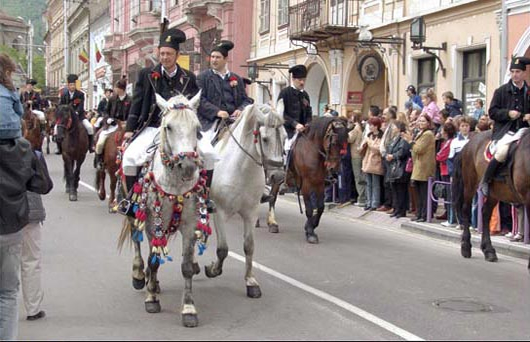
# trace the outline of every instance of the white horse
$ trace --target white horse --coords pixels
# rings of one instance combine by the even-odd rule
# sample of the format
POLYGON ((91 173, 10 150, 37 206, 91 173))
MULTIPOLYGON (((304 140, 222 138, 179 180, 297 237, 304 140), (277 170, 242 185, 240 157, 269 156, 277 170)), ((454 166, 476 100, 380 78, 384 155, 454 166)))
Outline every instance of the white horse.
POLYGON ((181 312, 183 325, 187 327, 194 327, 198 325, 198 318, 192 294, 192 277, 199 272, 198 264, 194 262, 195 252, 195 244, 205 236, 198 228, 201 222, 206 225, 208 218, 204 199, 205 195, 203 183, 205 181, 200 174, 200 163, 197 148, 197 132, 200 126, 196 113, 200 98, 200 93, 189 101, 182 94, 166 101, 157 94, 157 104, 161 109, 162 117, 159 135, 159 144, 148 171, 148 176, 135 185, 133 199, 137 197, 136 219, 126 218, 119 243, 120 248, 128 237, 132 237, 135 250, 135 257, 133 261, 133 286, 137 289, 142 289, 147 282, 147 296, 145 302, 146 312, 155 313, 162 311, 157 294, 160 292, 157 279, 158 267, 167 260, 171 261, 167 247, 167 240, 176 230, 180 231, 182 238, 183 257, 181 267, 185 283, 181 312), (144 262, 141 255, 140 243, 143 239, 142 231, 145 231, 149 245, 149 255, 146 269, 144 274, 144 262))
MULTIPOLYGON (((216 147, 220 160, 216 164, 210 191, 211 197, 216 202, 217 212, 213 216, 217 239, 217 261, 205 267, 205 272, 208 277, 216 277, 222 273, 223 262, 228 253, 225 230, 226 223, 233 215, 238 214, 242 218, 244 225, 244 250, 246 257, 246 269, 245 278, 248 297, 258 298, 262 295, 259 284, 252 274, 252 261, 254 249, 254 226, 257 220, 260 201, 265 185, 265 170, 276 165, 281 165, 283 153, 283 144, 287 135, 283 126, 283 110, 277 111, 269 106, 252 104, 246 107, 240 116, 230 128, 230 133, 225 135, 216 147)), ((283 174, 277 174, 276 178, 283 178, 283 174)), ((283 109, 283 102, 279 104, 283 109)), ((275 172, 283 173, 283 170, 275 172)))

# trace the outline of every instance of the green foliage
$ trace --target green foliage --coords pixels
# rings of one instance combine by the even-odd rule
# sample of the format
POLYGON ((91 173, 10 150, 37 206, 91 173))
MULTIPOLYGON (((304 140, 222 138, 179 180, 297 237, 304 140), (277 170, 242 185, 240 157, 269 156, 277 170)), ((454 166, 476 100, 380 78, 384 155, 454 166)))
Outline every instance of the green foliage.
MULTIPOLYGON (((38 82, 39 86, 44 85, 45 79, 45 61, 44 56, 35 53, 34 49, 33 58, 33 73, 32 77, 38 82)), ((24 52, 20 52, 13 48, 4 45, 0 45, 0 53, 5 53, 12 58, 15 62, 20 64, 25 72, 27 72, 27 56, 24 52)))
POLYGON ((34 27, 34 44, 42 45, 43 39, 45 32, 45 26, 43 20, 43 14, 46 8, 46 4, 47 0, 0 0, 0 10, 15 18, 19 16, 25 19, 26 24, 30 19, 34 27))

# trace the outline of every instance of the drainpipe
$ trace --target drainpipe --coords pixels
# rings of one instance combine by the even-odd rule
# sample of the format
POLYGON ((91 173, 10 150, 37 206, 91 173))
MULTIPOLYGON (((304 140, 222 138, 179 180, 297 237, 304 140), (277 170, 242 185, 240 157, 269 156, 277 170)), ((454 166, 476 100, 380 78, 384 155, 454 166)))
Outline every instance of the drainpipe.
POLYGON ((508 62, 508 53, 507 48, 508 50, 507 43, 508 39, 507 24, 507 9, 506 0, 501 0, 502 5, 501 14, 501 38, 500 36, 501 44, 501 48, 500 46, 501 53, 500 78, 500 84, 504 83, 504 80, 506 76, 506 70, 508 62))
POLYGON ((69 58, 68 37, 68 26, 67 19, 68 21, 67 12, 67 0, 63 0, 63 10, 64 32, 64 75, 63 79, 67 78, 69 67, 68 69, 69 58))

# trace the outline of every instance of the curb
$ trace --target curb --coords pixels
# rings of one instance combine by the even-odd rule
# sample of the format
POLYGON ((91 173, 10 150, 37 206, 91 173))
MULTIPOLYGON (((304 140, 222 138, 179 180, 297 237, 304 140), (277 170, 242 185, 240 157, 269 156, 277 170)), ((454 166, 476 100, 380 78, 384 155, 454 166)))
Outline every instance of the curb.
MULTIPOLYGON (((407 218, 394 219, 383 213, 373 212, 366 212, 361 208, 350 205, 341 208, 335 203, 325 203, 325 212, 339 217, 356 220, 362 222, 364 221, 402 229, 415 233, 441 240, 448 241, 460 244, 462 231, 451 228, 443 228, 437 223, 418 223, 411 221, 407 218)), ((530 245, 521 243, 514 243, 501 236, 491 236, 493 246, 498 253, 509 256, 528 260, 530 257, 530 245)), ((472 245, 479 249, 478 253, 482 254, 480 251, 481 235, 477 233, 472 232, 471 241, 472 245)), ((279 197, 281 199, 299 204, 295 194, 286 194, 279 197)))
MULTIPOLYGON (((427 236, 433 237, 442 240, 454 242, 460 245, 461 239, 461 230, 450 231, 449 229, 440 228, 436 227, 436 224, 424 224, 412 222, 405 222, 401 224, 401 228, 411 232, 418 233, 427 236)), ((530 256, 530 245, 526 245, 521 243, 514 243, 506 241, 505 237, 492 236, 491 238, 493 246, 498 253, 518 258, 526 259, 528 260, 530 256)), ((481 238, 481 234, 477 233, 472 233, 471 240, 472 245, 480 250, 481 238)))

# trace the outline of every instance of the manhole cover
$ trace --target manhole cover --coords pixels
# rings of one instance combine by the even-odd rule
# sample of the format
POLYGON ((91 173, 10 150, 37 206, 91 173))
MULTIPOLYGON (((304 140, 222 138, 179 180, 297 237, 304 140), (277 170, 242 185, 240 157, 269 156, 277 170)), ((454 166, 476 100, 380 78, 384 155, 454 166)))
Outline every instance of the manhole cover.
POLYGON ((435 307, 446 310, 470 313, 475 313, 492 312, 493 308, 490 304, 481 303, 475 300, 469 299, 460 299, 444 299, 436 300, 433 304, 435 307))

